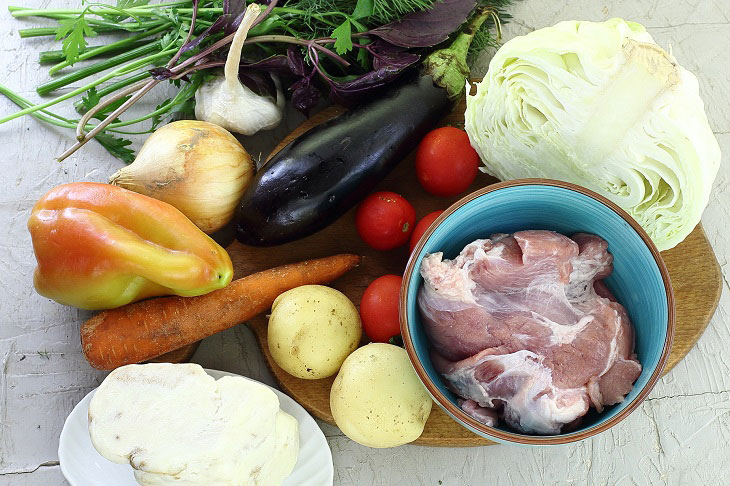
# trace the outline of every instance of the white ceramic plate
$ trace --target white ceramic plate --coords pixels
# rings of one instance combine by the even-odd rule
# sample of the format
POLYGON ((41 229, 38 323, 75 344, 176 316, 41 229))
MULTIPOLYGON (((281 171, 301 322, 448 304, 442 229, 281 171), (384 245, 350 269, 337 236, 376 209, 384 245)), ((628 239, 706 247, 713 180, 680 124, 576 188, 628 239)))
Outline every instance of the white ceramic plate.
MULTIPOLYGON (((64 476, 72 486, 137 486, 131 466, 118 464, 109 461, 100 455, 93 446, 88 431, 88 415, 89 403, 96 390, 92 390, 77 405, 68 417, 61 432, 58 452, 61 470, 64 476)), ((334 473, 331 452, 323 433, 311 416, 295 401, 281 392, 270 387, 278 395, 281 409, 295 417, 299 421, 300 441, 300 449, 297 463, 291 475, 283 482, 283 486, 332 486, 334 473)), ((235 374, 213 370, 205 370, 208 374, 217 379, 223 376, 240 376, 235 374)))

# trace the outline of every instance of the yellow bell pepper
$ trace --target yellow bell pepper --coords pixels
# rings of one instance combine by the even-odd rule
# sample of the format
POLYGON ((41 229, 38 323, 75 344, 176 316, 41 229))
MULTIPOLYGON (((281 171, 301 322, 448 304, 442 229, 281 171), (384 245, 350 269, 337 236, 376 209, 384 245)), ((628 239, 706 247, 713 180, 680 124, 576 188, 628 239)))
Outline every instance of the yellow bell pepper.
POLYGON ((35 204, 28 225, 38 266, 33 277, 37 292, 60 303, 86 309, 108 309, 153 296, 167 295, 196 296, 224 287, 231 281, 233 274, 232 263, 226 251, 198 228, 176 208, 164 202, 113 185, 84 182, 61 185, 51 190, 35 204))

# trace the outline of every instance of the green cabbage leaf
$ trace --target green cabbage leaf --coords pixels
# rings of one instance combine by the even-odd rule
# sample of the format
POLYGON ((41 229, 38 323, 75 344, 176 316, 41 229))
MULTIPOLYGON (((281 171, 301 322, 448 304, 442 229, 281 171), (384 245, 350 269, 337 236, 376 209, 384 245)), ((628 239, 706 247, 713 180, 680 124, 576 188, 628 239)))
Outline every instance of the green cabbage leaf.
POLYGON ((720 148, 707 120, 696 77, 678 64, 675 58, 657 45, 641 24, 612 19, 603 23, 568 21, 512 39, 499 49, 490 63, 488 74, 477 86, 476 93, 467 97, 466 130, 484 165, 483 170, 503 180, 523 178, 551 178, 579 184, 605 196, 626 210, 647 232, 660 250, 672 248, 683 240, 699 222, 720 164, 720 148))

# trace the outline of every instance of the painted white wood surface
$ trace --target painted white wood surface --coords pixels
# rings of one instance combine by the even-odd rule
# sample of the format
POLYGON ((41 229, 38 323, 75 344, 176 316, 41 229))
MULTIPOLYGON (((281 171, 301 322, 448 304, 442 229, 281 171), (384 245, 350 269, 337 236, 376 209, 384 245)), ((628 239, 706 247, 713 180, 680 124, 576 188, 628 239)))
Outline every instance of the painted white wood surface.
MULTIPOLYGON (((465 449, 452 449, 406 446, 390 450, 367 449, 347 439, 335 427, 323 426, 333 452, 337 485, 516 485, 541 484, 640 485, 651 484, 688 485, 730 484, 730 359, 726 354, 730 336, 730 293, 724 292, 717 312, 704 336, 684 361, 663 379, 642 407, 613 430, 580 444, 544 449, 499 446, 465 449)), ((28 117, 0 126, 0 293, 0 486, 53 486, 66 484, 57 465, 57 441, 65 417, 86 392, 99 384, 105 374, 92 370, 81 357, 78 328, 88 313, 61 306, 34 293, 32 286, 33 259, 30 239, 25 227, 31 206, 40 195, 57 184, 74 181, 103 181, 121 165, 93 143, 75 157, 59 165, 53 158, 72 142, 70 132, 44 126, 28 117)), ((606 0, 600 1, 524 0, 511 9, 515 19, 505 30, 505 38, 568 19, 604 20, 616 16, 643 22, 661 45, 671 46, 680 63, 698 75, 710 122, 725 154, 730 153, 730 3, 725 0, 606 0)), ((41 39, 19 40, 16 30, 39 22, 13 20, 3 7, 0 12, 0 82, 35 100, 34 86, 47 76, 36 63, 37 51, 51 44, 41 39)), ((207 367, 234 372, 272 383, 252 336, 244 325, 206 340, 193 360, 207 367)), ((724 163, 702 221, 724 271, 728 272, 730 207, 730 168, 724 163)), ((78 5, 78 0, 11 0, 31 7, 61 7, 78 5)), ((253 153, 270 143, 271 136, 245 143, 253 153)), ((4 99, 0 99, 0 114, 8 114, 15 108, 4 99)), ((292 119, 278 131, 284 133, 301 119, 292 119)), ((476 70, 484 72, 489 56, 485 54, 476 70)))

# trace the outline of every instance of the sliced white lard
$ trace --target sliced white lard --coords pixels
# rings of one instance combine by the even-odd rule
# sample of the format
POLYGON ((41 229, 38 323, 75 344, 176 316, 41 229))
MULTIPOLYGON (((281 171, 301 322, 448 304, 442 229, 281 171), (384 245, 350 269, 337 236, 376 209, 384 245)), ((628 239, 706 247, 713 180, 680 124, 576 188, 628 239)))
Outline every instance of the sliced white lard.
POLYGON ((297 460, 299 445, 298 422, 291 416, 279 410, 278 396, 266 386, 238 377, 223 377, 216 381, 197 364, 165 364, 126 365, 112 372, 101 385, 91 401, 89 411, 89 430, 93 445, 102 456, 114 462, 132 465, 138 484, 145 486, 169 485, 184 486, 277 486, 291 473, 297 460))

